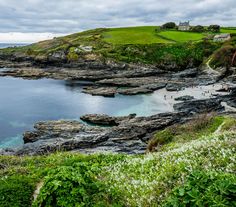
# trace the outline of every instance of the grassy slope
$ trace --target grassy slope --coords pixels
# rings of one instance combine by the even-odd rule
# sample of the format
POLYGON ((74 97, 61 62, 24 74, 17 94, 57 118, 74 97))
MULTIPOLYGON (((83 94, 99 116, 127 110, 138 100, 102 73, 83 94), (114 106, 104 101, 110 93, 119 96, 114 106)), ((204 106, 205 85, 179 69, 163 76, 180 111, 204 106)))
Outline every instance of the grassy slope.
POLYGON ((184 135, 184 140, 175 138, 158 152, 141 156, 117 155, 108 154, 102 155, 83 155, 72 153, 59 153, 47 156, 27 157, 18 157, 0 156, 0 206, 4 207, 7 206, 30 206, 32 199, 32 195, 36 185, 43 181, 44 184, 40 194, 33 206, 52 206, 52 203, 58 207, 63 206, 70 207, 80 204, 79 206, 175 206, 211 206, 215 203, 218 206, 235 206, 236 190, 236 134, 235 129, 236 125, 236 121, 231 118, 218 117, 204 122, 212 130, 206 130, 200 131, 205 127, 198 122, 190 126, 196 128, 192 135, 189 130, 189 126, 181 128, 179 134, 183 133, 183 129, 187 130, 188 138, 184 135), (200 132, 196 133, 197 128, 200 132))
POLYGON ((143 44, 162 43, 171 43, 171 41, 166 40, 159 36, 158 37, 156 31, 154 30, 158 27, 152 26, 145 26, 143 27, 137 27, 121 28, 109 29, 109 31, 103 33, 104 40, 110 43, 115 44, 143 44))
POLYGON ((104 40, 108 42, 114 44, 143 44, 162 43, 183 42, 201 40, 204 36, 204 34, 198 33, 187 32, 175 31, 168 31, 156 32, 157 27, 153 26, 147 26, 145 27, 137 27, 121 28, 109 29, 109 31, 104 33, 103 34, 104 40))
POLYGON ((221 28, 221 33, 227 33, 236 34, 236 28, 221 28))
POLYGON ((202 39, 204 36, 204 34, 200 33, 187 32, 173 31, 164 31, 159 33, 157 33, 161 36, 165 38, 171 39, 172 40, 176 42, 182 42, 193 41, 197 41, 202 40, 202 39))
MULTIPOLYGON (((218 49, 222 46, 222 44, 209 41, 207 43, 200 41, 206 34, 176 31, 154 31, 159 28, 155 26, 145 26, 141 27, 118 28, 110 29, 96 29, 70 35, 40 42, 25 47, 4 49, 0 51, 0 53, 9 54, 14 54, 17 56, 29 56, 38 61, 46 62, 49 58, 50 61, 56 52, 65 54, 65 61, 77 61, 80 59, 86 60, 92 58, 99 61, 105 61, 109 59, 116 61, 121 61, 131 63, 151 64, 164 69, 169 68, 169 70, 178 70, 190 67, 197 67, 204 62, 218 49), (85 52, 81 50, 77 50, 80 45, 87 46, 93 46, 93 52, 85 52), (190 65, 189 63, 194 63, 190 65)), ((221 32, 235 32, 235 28, 222 28, 221 32)))

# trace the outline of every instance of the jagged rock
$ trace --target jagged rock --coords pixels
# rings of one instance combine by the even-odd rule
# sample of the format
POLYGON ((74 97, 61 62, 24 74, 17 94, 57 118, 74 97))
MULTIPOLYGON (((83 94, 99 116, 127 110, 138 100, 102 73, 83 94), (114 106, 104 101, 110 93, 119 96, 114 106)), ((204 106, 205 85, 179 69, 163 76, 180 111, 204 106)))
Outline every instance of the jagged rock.
POLYGON ((221 105, 221 101, 223 100, 217 98, 213 98, 211 99, 191 100, 189 101, 178 103, 174 105, 174 109, 177 111, 183 111, 188 113, 192 112, 193 113, 205 113, 213 111, 221 111, 225 108, 221 105))
POLYGON ((161 89, 166 87, 166 83, 153 83, 155 84, 150 84, 143 86, 146 88, 154 91, 157 90, 161 89))
POLYGON ((143 87, 147 86, 151 84, 158 84, 158 87, 163 85, 164 83, 165 85, 168 80, 167 77, 166 78, 164 74, 162 77, 153 76, 145 77, 137 77, 133 76, 132 78, 122 77, 124 78, 119 78, 103 79, 99 81, 95 82, 98 84, 103 85, 107 85, 121 87, 143 87))
POLYGON ((192 100, 195 98, 192 96, 185 95, 187 96, 183 96, 175 98, 176 101, 187 101, 192 100))
POLYGON ((117 123, 116 125, 111 127, 98 127, 86 125, 77 121, 56 121, 40 122, 35 125, 35 130, 30 133, 28 132, 24 138, 26 144, 24 146, 12 151, 8 151, 8 154, 24 155, 27 154, 31 155, 44 154, 60 150, 86 152, 97 152, 100 150, 105 149, 112 152, 120 152, 132 154, 144 153, 146 149, 148 139, 151 139, 151 134, 168 126, 178 122, 187 115, 183 113, 166 113, 164 114, 160 114, 149 117, 137 117, 133 114, 125 117, 111 117, 104 115, 92 115, 83 116, 92 122, 97 122, 102 123, 106 120, 110 125, 109 121, 117 123))
POLYGON ((81 116, 80 119, 84 121, 92 124, 101 125, 114 126, 118 126, 121 122, 126 120, 127 121, 136 117, 136 114, 131 114, 127 116, 116 117, 112 117, 105 114, 86 114, 88 115, 81 116))
POLYGON ((183 85, 175 83, 168 83, 166 87, 166 90, 169 91, 179 91, 183 89, 185 87, 183 85))
POLYGON ((91 87, 87 87, 83 88, 82 92, 85 93, 90 94, 96 96, 96 95, 99 96, 110 97, 114 97, 116 93, 117 89, 116 87, 101 87, 93 86, 91 87))
POLYGON ((86 122, 94 124, 103 125, 112 126, 116 126, 120 124, 118 122, 117 124, 117 119, 104 114, 100 115, 96 114, 88 114, 90 115, 85 115, 80 117, 80 119, 86 122))
POLYGON ((50 54, 49 53, 48 60, 50 62, 66 62, 67 60, 66 54, 65 51, 61 50, 62 51, 57 51, 50 54))
POLYGON ((193 78, 197 76, 198 74, 198 69, 196 68, 192 68, 194 69, 188 69, 174 74, 174 76, 182 78, 185 77, 183 78, 189 77, 193 78))
POLYGON ((148 89, 144 87, 134 87, 136 88, 123 89, 119 89, 118 92, 119 94, 126 95, 131 95, 144 94, 151 93, 154 91, 149 89, 148 89))

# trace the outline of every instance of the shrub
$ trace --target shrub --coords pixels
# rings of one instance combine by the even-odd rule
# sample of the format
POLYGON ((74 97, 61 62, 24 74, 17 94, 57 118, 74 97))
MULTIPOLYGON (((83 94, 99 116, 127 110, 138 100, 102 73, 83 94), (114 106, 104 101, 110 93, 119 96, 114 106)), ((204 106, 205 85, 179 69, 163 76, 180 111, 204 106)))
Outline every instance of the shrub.
POLYGON ((208 31, 216 33, 219 33, 220 31, 220 25, 211 25, 208 27, 208 31))
POLYGON ((183 142, 200 138, 201 136, 210 134, 216 131, 218 128, 223 122, 225 118, 220 116, 215 116, 211 114, 203 114, 197 116, 192 120, 182 125, 176 125, 169 127, 166 129, 162 131, 157 132, 154 136, 149 142, 147 147, 147 151, 150 152, 156 151, 159 148, 171 142, 183 142))
POLYGON ((35 187, 33 181, 25 176, 20 176, 14 175, 16 176, 11 176, 7 178, 0 179, 0 206, 3 207, 27 207, 31 206, 32 197, 34 190, 35 187))
POLYGON ((176 28, 176 24, 173 22, 168 22, 164 24, 161 26, 161 29, 172 29, 176 28))
POLYGON ((191 28, 192 33, 193 32, 197 32, 201 33, 205 31, 205 28, 203 26, 199 25, 196 26, 191 28))
POLYGON ((147 150, 150 152, 155 151, 158 146, 161 146, 170 142, 171 142, 176 134, 176 133, 173 127, 170 127, 166 129, 157 133, 156 134, 154 138, 148 143, 147 150))
POLYGON ((196 171, 189 175, 187 180, 182 187, 180 186, 174 189, 171 194, 167 199, 165 204, 163 206, 167 207, 178 206, 220 206, 224 207, 229 206, 236 206, 236 176, 234 175, 221 173, 221 174, 214 172, 196 171))
POLYGON ((236 47, 227 44, 223 46, 214 53, 210 65, 215 68, 219 67, 223 67, 230 68, 232 65, 233 60, 235 52, 236 52, 236 47))
MULTIPOLYGON (((103 183, 97 179, 97 175, 100 170, 97 164, 93 165, 93 163, 81 162, 75 164, 72 166, 62 166, 50 171, 44 182, 44 186, 42 188, 39 196, 34 204, 35 207, 40 206, 49 207, 54 206, 61 207, 88 206, 110 206, 111 198, 107 192, 103 183)), ((113 207, 114 206, 119 204, 112 203, 113 207)))

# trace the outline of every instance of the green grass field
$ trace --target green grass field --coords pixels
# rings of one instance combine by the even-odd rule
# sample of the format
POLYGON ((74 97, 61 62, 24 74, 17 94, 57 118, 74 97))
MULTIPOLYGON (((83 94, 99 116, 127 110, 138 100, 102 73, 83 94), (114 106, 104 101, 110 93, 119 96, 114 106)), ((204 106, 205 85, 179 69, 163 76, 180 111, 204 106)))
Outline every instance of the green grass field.
POLYGON ((143 27, 135 27, 123 28, 119 28, 109 29, 109 31, 103 33, 103 36, 105 40, 106 41, 113 44, 143 44, 162 43, 168 43, 172 42, 156 35, 155 29, 158 27, 154 26, 145 26, 143 27))
POLYGON ((221 31, 221 33, 231 33, 232 35, 232 33, 236 34, 236 28, 222 28, 221 31))
POLYGON ((154 30, 158 28, 159 27, 153 26, 142 26, 144 27, 139 27, 119 28, 109 29, 109 31, 103 33, 103 38, 108 42, 114 44, 142 44, 163 43, 184 42, 191 41, 196 41, 201 40, 204 36, 204 34, 198 33, 185 32, 175 31, 166 31, 158 32, 158 33, 154 30))
POLYGON ((172 40, 176 42, 180 42, 195 41, 201 40, 204 36, 204 34, 200 33, 187 32, 177 31, 163 31, 157 34, 161 36, 164 38, 172 40))

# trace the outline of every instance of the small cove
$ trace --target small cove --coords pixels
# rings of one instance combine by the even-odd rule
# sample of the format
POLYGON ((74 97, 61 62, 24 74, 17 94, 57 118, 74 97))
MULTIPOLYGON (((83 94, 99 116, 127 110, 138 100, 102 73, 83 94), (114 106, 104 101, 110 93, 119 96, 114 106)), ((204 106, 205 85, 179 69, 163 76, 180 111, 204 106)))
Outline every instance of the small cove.
POLYGON ((174 98, 185 95, 193 95, 196 99, 208 98, 218 89, 222 87, 221 85, 200 86, 193 88, 186 88, 185 90, 177 92, 167 92, 166 89, 162 89, 150 94, 131 96, 118 95, 114 98, 103 97, 99 96, 92 96, 81 92, 84 85, 89 84, 86 82, 45 79, 35 80, 27 80, 18 78, 6 77, 2 77, 0 80, 0 148, 15 147, 23 144, 22 135, 26 130, 32 130, 35 123, 41 121, 65 119, 79 120, 82 115, 95 113, 102 114, 107 114, 113 116, 121 116, 135 113, 139 116, 148 116, 160 113, 169 112, 173 111, 173 104, 178 102, 174 100, 174 98), (204 91, 210 91, 205 93, 204 91))
POLYGON ((23 131, 32 130, 35 123, 40 121, 64 119, 70 119, 79 120, 80 116, 90 113, 104 113, 109 115, 118 116, 127 115, 131 113, 135 113, 139 116, 147 116, 163 112, 171 111, 172 109, 163 98, 164 97, 157 98, 152 94, 146 95, 128 96, 118 95, 114 98, 109 98, 97 96, 92 96, 81 92, 84 83, 82 82, 45 79, 37 80, 27 80, 16 78, 4 77, 0 79, 0 148, 13 147, 23 144, 22 137, 23 131))

